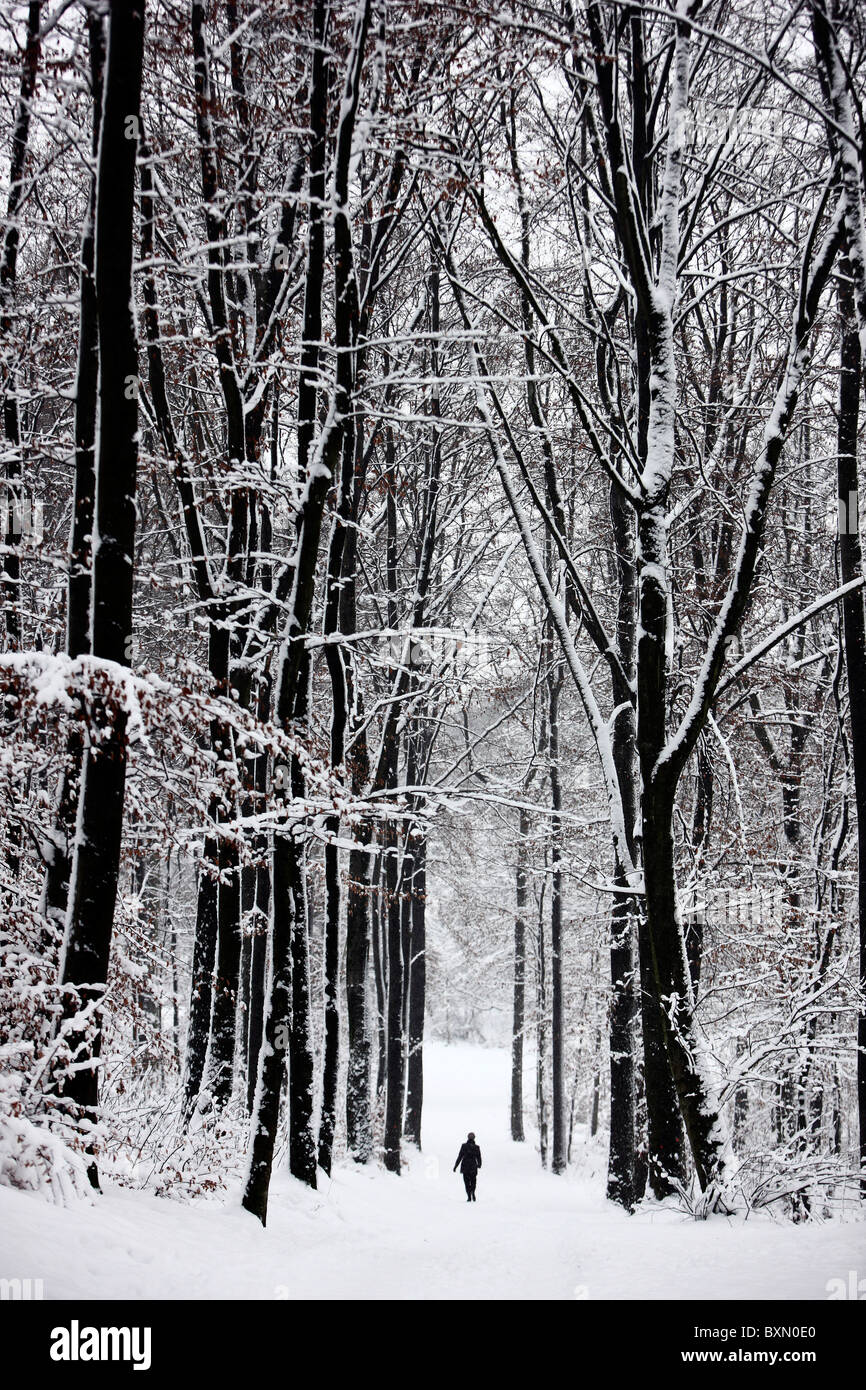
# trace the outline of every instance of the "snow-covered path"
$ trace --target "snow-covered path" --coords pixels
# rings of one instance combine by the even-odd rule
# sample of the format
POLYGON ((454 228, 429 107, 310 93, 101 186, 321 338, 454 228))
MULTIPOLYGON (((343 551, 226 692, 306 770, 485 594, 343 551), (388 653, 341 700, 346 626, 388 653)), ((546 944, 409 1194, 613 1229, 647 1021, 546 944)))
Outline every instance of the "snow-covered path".
POLYGON ((281 1175, 273 1183, 267 1231, 239 1209, 236 1195, 224 1205, 204 1200, 190 1206, 128 1190, 111 1189, 94 1207, 55 1208, 34 1197, 0 1188, 0 1277, 43 1278, 46 1298, 191 1298, 614 1299, 691 1298, 826 1299, 828 1280, 866 1271, 866 1223, 795 1227, 764 1217, 696 1223, 672 1211, 647 1211, 630 1218, 604 1201, 602 1176, 557 1178, 540 1170, 534 1144, 513 1145, 507 1134, 509 1058, 504 1050, 435 1045, 427 1049, 424 1148, 399 1178, 372 1166, 366 1171, 343 1165, 315 1194, 281 1175), (461 1177, 451 1171, 459 1144, 472 1128, 484 1153, 476 1204, 466 1203, 461 1177))

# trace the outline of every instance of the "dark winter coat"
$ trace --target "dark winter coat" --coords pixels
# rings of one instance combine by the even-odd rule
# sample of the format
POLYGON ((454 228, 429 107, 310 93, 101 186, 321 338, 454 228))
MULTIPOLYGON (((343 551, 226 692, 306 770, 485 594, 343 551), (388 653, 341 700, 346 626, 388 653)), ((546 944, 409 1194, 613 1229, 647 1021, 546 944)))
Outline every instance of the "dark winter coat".
POLYGON ((458 1165, 462 1173, 475 1174, 482 1166, 481 1151, 477 1144, 472 1141, 467 1141, 462 1144, 453 1171, 457 1171, 458 1165))

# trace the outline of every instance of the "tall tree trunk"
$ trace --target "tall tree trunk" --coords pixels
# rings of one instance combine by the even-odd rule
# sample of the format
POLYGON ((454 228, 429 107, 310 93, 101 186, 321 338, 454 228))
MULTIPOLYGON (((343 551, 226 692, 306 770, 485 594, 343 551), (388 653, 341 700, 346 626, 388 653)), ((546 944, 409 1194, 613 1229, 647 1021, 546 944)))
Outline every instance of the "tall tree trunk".
MULTIPOLYGON (((13 321, 20 230, 18 220, 24 185, 24 175, 28 154, 31 111, 41 51, 40 19, 42 6, 39 0, 30 0, 18 100, 13 131, 6 216, 0 265, 0 333, 5 344, 9 342, 13 321)), ((3 426, 7 443, 6 484, 3 497, 4 547, 2 566, 7 646, 12 650, 19 649, 22 640, 20 601, 20 563, 18 548, 24 523, 23 502, 20 486, 22 471, 20 414, 15 368, 11 369, 2 404, 3 426)))
MULTIPOLYGON (((620 853, 614 844, 614 896, 611 911, 609 952, 611 992, 609 1023, 610 1124, 607 1183, 607 1197, 630 1210, 637 1199, 636 1160, 638 1141, 636 1126, 637 1075, 636 1054, 639 1045, 636 977, 640 963, 635 959, 641 904, 629 891, 628 873, 620 853)), ((634 675, 636 614, 634 536, 630 516, 619 489, 611 485, 609 502, 612 528, 617 560, 617 605, 616 634, 622 677, 613 678, 613 703, 618 712, 612 724, 611 749, 623 811, 623 819, 630 856, 635 857, 634 830, 637 808, 636 726, 632 695, 628 682, 634 675)), ((643 1038, 652 1041, 653 1019, 646 1019, 643 1038)))
POLYGON ((318 1165, 330 1175, 336 1122, 339 1061, 340 1016, 338 1003, 339 983, 339 943, 341 900, 339 863, 339 852, 335 844, 330 843, 325 846, 325 922, 323 995, 324 999, 324 1045, 322 1069, 322 1095, 318 1141, 318 1165))
POLYGON ((547 1038, 547 999, 546 958, 543 901, 542 897, 538 913, 535 962, 536 966, 536 1105, 541 1161, 543 1167, 547 1167, 548 1155, 548 1111, 546 1093, 547 1038))
MULTIPOLYGON (((105 85, 99 150, 95 235, 95 271, 99 344, 99 375, 96 539, 93 550, 92 611, 92 651, 95 658, 128 668, 131 648, 138 447, 137 351, 132 280, 134 199, 137 138, 130 138, 129 120, 136 135, 141 91, 144 31, 144 0, 116 1, 110 5, 105 85)), ((75 1066, 65 1089, 89 1121, 95 1122, 98 1097, 98 1062, 102 1034, 100 1006, 107 978, 119 870, 127 755, 125 709, 105 694, 93 701, 92 732, 85 752, 67 926, 60 976, 64 991, 67 1040, 75 1066)), ((95 1162, 89 1170, 92 1183, 99 1185, 95 1162)))
MULTIPOLYGON (((559 727, 559 704, 563 675, 560 663, 554 660, 548 675, 548 698, 549 771, 553 814, 551 818, 551 976, 552 1172, 563 1173, 567 1166, 567 1137, 564 1088, 564 1052, 562 912, 561 821, 562 797, 560 775, 559 727)), ((554 650, 554 635, 551 631, 550 653, 554 650)))
MULTIPOLYGON (((205 842, 197 885, 197 908, 193 952, 184 1080, 184 1117, 187 1122, 194 1111, 201 1090, 205 1067, 213 999, 213 978, 216 950, 218 902, 218 885, 216 876, 217 846, 215 839, 209 837, 205 842)), ((215 807, 212 803, 210 819, 215 818, 215 807)))
POLYGON ((370 855, 367 849, 352 849, 349 854, 346 917, 346 1005, 349 1049, 346 1104, 347 1144, 355 1162, 365 1163, 372 1157, 372 1135, 370 1105, 370 1077, 371 1057, 367 997, 367 979, 370 942, 370 855))
MULTIPOLYGON (((692 830, 692 851, 695 857, 695 894, 701 893, 701 880, 700 875, 704 862, 706 842, 713 801, 713 772, 706 746, 705 740, 701 738, 696 753, 696 788, 692 830)), ((685 933, 685 945, 692 988, 696 998, 699 990, 704 938, 704 913, 696 904, 691 911, 685 933)))
MULTIPOLYGON (((40 18, 41 4, 30 1, 18 96, 12 136, 8 196, 0 266, 0 341, 7 346, 4 355, 5 392, 2 397, 2 416, 6 447, 5 479, 0 482, 0 537, 3 543, 0 564, 7 650, 19 650, 23 645, 20 547, 24 537, 31 529, 30 511, 22 490, 23 460, 18 383, 18 322, 14 307, 20 234, 19 219, 24 188, 24 176, 28 154, 31 111, 41 50, 40 18)), ((20 872, 22 827, 14 811, 17 795, 10 806, 7 820, 5 856, 11 877, 16 880, 20 872)), ((0 735, 9 732, 12 722, 6 716, 0 723, 0 735)), ((9 908, 4 894, 3 913, 9 908)))
POLYGON ((608 1159, 607 1198, 630 1210, 636 1200, 635 1173, 636 1137, 636 1082, 635 1073, 636 1017, 634 944, 635 936, 635 900, 628 892, 627 876, 622 865, 617 861, 614 876, 615 895, 611 911, 609 956, 611 991, 609 1030, 610 1076, 610 1139, 608 1159))
MULTIPOLYGON (((316 0, 314 8, 310 123, 313 136, 310 164, 310 205, 302 355, 298 397, 298 471, 306 489, 297 520, 291 609, 280 654, 275 703, 278 725, 302 735, 308 731, 309 656, 304 639, 310 629, 324 507, 343 452, 344 424, 351 407, 350 340, 347 336, 348 305, 337 301, 336 314, 339 345, 335 399, 324 425, 314 465, 312 447, 318 415, 318 372, 325 260, 324 224, 328 78, 325 41, 329 14, 328 0, 316 0)), ((291 1073, 290 1116, 290 1165, 293 1175, 316 1186, 316 1149, 312 1132, 313 1070, 310 1030, 309 960, 303 849, 287 824, 274 832, 272 885, 273 919, 271 985, 252 1128, 252 1139, 243 1205, 265 1223, 285 1063, 277 1042, 288 1024, 291 1073)), ((340 112, 334 176, 334 226, 343 264, 339 276, 347 295, 351 292, 352 267, 345 263, 349 172, 361 74, 370 17, 370 0, 363 0, 357 11, 340 112)), ((303 802, 304 780, 299 758, 292 756, 291 796, 303 802)))
MULTIPOLYGON (((828 141, 844 192, 845 244, 843 248, 844 272, 840 279, 840 305, 843 328, 838 431, 838 482, 840 513, 849 519, 839 542, 840 568, 843 579, 859 577, 863 574, 859 513, 856 526, 851 524, 850 505, 858 496, 857 435, 858 412, 857 387, 866 384, 861 356, 866 338, 866 209, 862 157, 862 104, 840 50, 839 33, 847 9, 839 0, 811 0, 813 39, 821 73, 823 93, 835 120, 826 124, 828 141)), ((843 600, 843 625, 849 697, 858 828, 858 977, 861 993, 857 1024, 857 1083, 861 1182, 861 1197, 866 1198, 866 731, 862 695, 866 673, 866 618, 862 588, 843 600)))
MULTIPOLYGON (((336 1120, 340 1057, 339 954, 341 912, 340 855, 336 842, 329 842, 325 847, 325 925, 323 994, 324 998, 324 1047, 322 1069, 322 1096, 318 1144, 318 1165, 330 1175, 336 1120)), ((354 467, 357 455, 355 425, 352 415, 348 412, 343 428, 341 474, 329 549, 324 622, 324 635, 331 636, 339 632, 341 615, 346 611, 341 604, 342 583, 347 560, 354 563, 355 553, 346 546, 348 524, 352 512, 354 467)), ((334 770, 343 771, 350 714, 349 700, 351 679, 342 645, 328 642, 325 653, 331 683, 332 705, 330 740, 330 760, 334 770)), ((356 330, 355 296, 346 295, 340 336, 351 341, 356 330)), ((328 818, 327 829, 336 841, 340 824, 339 814, 328 818)), ((338 253, 345 262, 351 253, 351 247, 341 243, 338 253)), ((353 374, 345 381, 346 393, 353 395, 353 374)), ((338 241, 343 243, 347 233, 341 219, 338 241)))
POLYGON ((374 895, 371 900, 373 971, 376 1000, 377 1050, 376 1096, 377 1104, 384 1098, 387 1063, 387 931, 384 910, 385 887, 380 838, 379 860, 375 873, 374 895))
POLYGON ((383 832, 384 915, 388 974, 387 989, 387 1024, 385 1090, 385 1122, 383 1148, 383 1159, 386 1170, 399 1174, 401 1165, 400 1141, 402 1128, 404 1094, 403 1089, 404 1076, 403 991, 404 968, 400 900, 401 880, 398 856, 398 835, 389 822, 383 832))
MULTIPOLYGON (((190 553, 190 561, 199 599, 208 617, 208 668, 215 697, 225 695, 229 673, 230 639, 226 606, 212 577, 205 535, 189 470, 174 424, 163 357, 156 283, 152 268, 155 245, 155 214, 150 156, 145 145, 141 163, 142 245, 144 312, 151 400, 163 448, 174 469, 190 553)), ((220 796, 214 792, 209 799, 206 832, 197 883, 197 904, 184 1075, 183 1120, 188 1123, 202 1090, 211 1035, 220 897, 220 837, 217 829, 222 812, 220 796)), ((228 735, 219 720, 213 719, 202 738, 216 753, 228 735)), ((200 9, 193 16, 201 23, 200 9)), ((197 97, 201 108, 203 92, 197 97)))
POLYGON ((250 963, 249 1010, 247 1029, 247 1106, 249 1114, 253 1113, 264 1024, 265 993, 267 974, 269 938, 268 926, 270 906, 270 872, 267 864, 260 864, 256 870, 255 923, 251 941, 250 963))
MULTIPOLYGON (((370 952, 373 857, 369 850, 371 828, 365 821, 355 832, 357 847, 349 851, 346 902, 345 980, 348 1057, 346 1088, 346 1126, 348 1150, 356 1163, 368 1163, 373 1153, 371 1102, 371 1045, 368 1002, 368 972, 370 952)), ((345 634, 357 631, 356 588, 357 525, 365 479, 365 455, 360 425, 355 432, 356 455, 352 504, 352 525, 345 536, 343 561, 345 576, 340 593, 340 627, 345 634)), ((342 667, 347 709, 351 711, 352 740, 349 764, 352 793, 361 795, 369 776, 369 759, 362 705, 351 652, 347 649, 342 667)))
POLYGON ((526 955, 527 861, 527 840, 530 826, 529 812, 521 807, 519 814, 515 887, 516 910, 514 928, 511 1094, 511 1139, 516 1142, 525 1142, 523 1111, 523 1061, 526 1020, 525 999, 526 955))
MULTIPOLYGON (((403 1120, 404 1090, 404 972, 402 917, 400 899, 401 875, 398 854, 398 834, 394 821, 389 819, 384 822, 382 837, 385 937, 387 965, 387 1025, 383 1159, 386 1170, 399 1174, 401 1167, 400 1143, 403 1120)), ((397 585, 397 527, 396 496, 397 478, 393 432, 388 428, 386 435, 387 472, 386 477, 386 526, 388 609, 388 630, 395 631, 398 620, 396 601, 397 585)), ((396 788, 399 762, 399 735, 396 727, 390 726, 385 733, 385 788, 396 788)))
MULTIPOLYGON (((215 104, 203 0, 192 0, 190 14, 195 98, 194 105, 208 256, 207 293, 214 330, 214 346, 225 413, 226 443, 230 480, 229 518, 223 595, 211 595, 212 622, 220 628, 220 641, 209 644, 210 668, 216 694, 228 700, 237 689, 240 704, 248 704, 249 678, 246 668, 237 669, 237 658, 242 654, 245 633, 244 600, 235 594, 246 587, 254 500, 246 482, 244 465, 255 457, 265 398, 257 412, 246 410, 235 357, 229 309, 230 292, 229 233, 219 181, 219 166, 214 118, 215 104), (232 472, 239 469, 243 476, 239 480, 232 472)), ((216 954, 206 1080, 218 1105, 225 1105, 232 1092, 236 1043, 242 929, 239 854, 235 830, 217 831, 218 901, 216 954)), ((212 721, 211 742, 218 759, 231 766, 236 759, 231 729, 222 721, 212 721)), ((230 826, 237 810, 232 794, 217 798, 217 826, 230 826)))
MULTIPOLYGON (((215 1103, 220 1109, 230 1101, 233 1087, 240 978, 241 946, 241 904, 237 846, 224 835, 220 839, 218 854, 219 871, 217 913, 217 938, 206 1081, 215 1103)), ((220 807, 220 820, 224 822, 227 810, 220 807)))
MULTIPOLYGON (((401 834, 399 894, 401 953, 403 963, 402 1028, 403 1037, 401 1090, 403 1097, 403 1113, 401 1119, 401 1129, 404 1137, 407 1133, 406 1114, 409 1038, 408 1029, 411 968, 411 938, 412 924, 411 883, 414 872, 414 845, 411 824, 406 826, 405 833, 401 834)), ((411 756, 407 761, 407 771, 411 761, 411 756)))
MULTIPOLYGON (((404 1129, 407 1137, 420 1148, 423 1105, 423 1050, 426 1004, 426 941, 427 833, 420 820, 409 821, 406 842, 407 937, 405 944, 407 978, 405 982, 406 1004, 406 1109, 404 1129)), ((413 625, 419 628, 425 620, 426 588, 430 578, 432 558, 437 536, 438 493, 441 468, 440 385, 441 370, 440 331, 440 280, 438 266, 434 258, 429 279, 431 346, 430 374, 432 383, 429 409, 432 421, 432 437, 427 448, 423 529, 418 555, 418 580, 413 625)), ((410 787, 425 784, 435 732, 425 726, 426 708, 418 710, 409 742, 407 764, 407 779, 410 787)), ((425 802, 419 792, 411 796, 412 811, 416 816, 425 802)))
MULTIPOLYGON (((72 659, 90 652, 92 537, 95 502, 95 447, 98 371, 98 327, 94 276, 96 172, 103 93, 105 38, 102 16, 90 10, 87 15, 93 115, 91 148, 94 165, 80 248, 78 354, 75 393, 74 422, 75 467, 67 587, 66 650, 72 659)), ((43 912, 55 925, 65 921, 83 749, 82 731, 74 726, 69 732, 44 886, 43 912)))
MULTIPOLYGON (((303 998, 304 984, 293 979, 293 965, 306 938, 305 905, 294 901, 299 882, 298 849, 289 826, 274 831, 272 862, 272 921, 271 966, 256 1098, 252 1118, 252 1139, 243 1205, 266 1225, 269 1187, 286 1066, 286 1050, 291 1048, 296 1021, 293 1008, 295 989, 303 998), (304 918, 299 939, 296 917, 303 908, 304 918)), ((322 217, 324 204, 328 85, 325 39, 329 8, 326 0, 316 0, 313 12, 313 43, 310 101, 311 150, 309 168, 310 222, 308 231, 301 375, 299 380, 297 437, 299 479, 306 480, 316 423, 318 362, 322 328, 322 305, 325 247, 322 217)), ((293 641, 284 643, 275 698, 277 718, 285 726, 295 718, 297 701, 306 711, 306 693, 298 695, 308 672, 308 659, 299 640, 307 630, 312 607, 319 539, 328 479, 326 475, 310 486, 298 519, 295 553, 294 609, 287 629, 293 641)), ((300 771, 294 758, 289 788, 283 778, 279 791, 293 795, 300 771)), ((315 1187, 315 1153, 306 1179, 315 1187)), ((296 1134, 295 1163, 301 1161, 296 1134)))
MULTIPOLYGON (((861 1194, 866 1199, 866 705, 862 694, 866 689, 866 601, 862 587, 843 598, 843 626, 857 823, 858 863, 858 972, 861 994, 857 1025, 857 1084, 861 1194)), ((860 387, 862 371, 861 343, 854 311, 854 299, 848 275, 850 267, 843 262, 839 283, 839 302, 842 331, 838 429, 839 564, 843 584, 863 576, 863 558, 859 525, 857 453, 860 387)))
POLYGON ((426 875, 427 843, 426 834, 419 830, 416 834, 413 856, 411 881, 407 886, 411 908, 411 925, 409 959, 408 1030, 407 1041, 407 1085, 405 1134, 420 1149, 424 1090, 423 1045, 426 1002, 426 875))
MULTIPOLYGON (((289 1168, 294 1177, 316 1188, 316 1149, 313 1130, 314 1070, 311 1006, 311 988, 305 859, 306 853, 303 841, 291 834, 280 837, 287 864, 291 896, 291 1026, 289 1032, 289 1168)), ((295 709, 295 728, 302 731, 308 719, 309 657, 303 663, 295 709)), ((292 758, 292 794, 296 801, 302 801, 305 794, 305 782, 299 759, 292 758)))
MULTIPOLYGON (((701 1189, 706 1188, 714 1177, 718 1142, 716 1131, 717 1117, 707 1102, 703 1083, 696 1069, 692 1017, 691 983, 686 962, 677 902, 672 825, 673 804, 655 788, 649 795, 645 785, 643 801, 643 834, 647 919, 645 943, 649 957, 652 994, 669 1067, 701 1189)), ((684 1156, 680 1147, 679 1114, 668 1111, 668 1128, 651 1143, 651 1155, 664 1164, 668 1175, 681 1180, 684 1175, 684 1156)), ((652 1065, 665 1066, 664 1057, 645 1059, 648 1094, 651 1087, 652 1065)))

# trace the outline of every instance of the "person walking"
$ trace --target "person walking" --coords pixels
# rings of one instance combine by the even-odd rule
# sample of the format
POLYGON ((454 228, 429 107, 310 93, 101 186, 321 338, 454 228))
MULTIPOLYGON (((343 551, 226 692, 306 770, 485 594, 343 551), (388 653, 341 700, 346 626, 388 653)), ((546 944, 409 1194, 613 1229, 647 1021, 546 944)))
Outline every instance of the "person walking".
POLYGON ((481 1150, 475 1142, 475 1133, 469 1132, 467 1141, 462 1144, 456 1161, 452 1171, 456 1172, 459 1165, 462 1173, 468 1201, 476 1201, 476 1190, 477 1174, 482 1165, 481 1150))

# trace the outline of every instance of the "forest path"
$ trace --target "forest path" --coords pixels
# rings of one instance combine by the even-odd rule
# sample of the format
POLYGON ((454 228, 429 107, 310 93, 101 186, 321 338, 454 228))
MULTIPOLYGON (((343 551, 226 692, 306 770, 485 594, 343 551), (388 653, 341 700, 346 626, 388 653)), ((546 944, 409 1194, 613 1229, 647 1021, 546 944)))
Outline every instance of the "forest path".
MULTIPOLYGON (((575 1168, 563 1178, 541 1170, 534 1140, 513 1145, 508 1133, 510 1058, 506 1049, 434 1044, 425 1049, 424 1153, 412 1153, 400 1178, 377 1167, 342 1164, 313 1192, 280 1173, 274 1177, 266 1231, 240 1209, 236 1191, 224 1203, 201 1201, 188 1205, 127 1189, 111 1189, 94 1205, 54 1208, 39 1198, 0 1187, 0 1277, 43 1278, 46 1298, 321 1298, 476 1299, 827 1298, 827 1280, 866 1270, 866 1222, 794 1227, 765 1215, 697 1223, 674 1211, 651 1208, 630 1217, 604 1200, 603 1153, 576 1140, 575 1168), (472 1128, 484 1155, 476 1204, 466 1203, 461 1176, 451 1171, 460 1143, 472 1128)), ((527 1069, 525 1095, 532 1099, 532 1077, 527 1069)))

